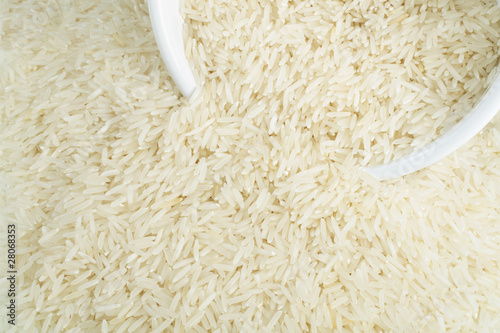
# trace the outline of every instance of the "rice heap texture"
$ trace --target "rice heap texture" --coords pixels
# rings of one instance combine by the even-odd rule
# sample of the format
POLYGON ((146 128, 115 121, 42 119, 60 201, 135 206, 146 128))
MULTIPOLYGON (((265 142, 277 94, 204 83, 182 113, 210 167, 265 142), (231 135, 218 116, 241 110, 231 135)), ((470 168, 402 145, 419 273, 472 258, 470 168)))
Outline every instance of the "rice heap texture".
MULTIPOLYGON (((131 332, 210 331, 216 332, 371 331, 491 331, 500 327, 500 117, 467 145, 438 164, 401 179, 380 183, 359 174, 359 166, 391 160, 430 141, 468 111, 483 93, 499 60, 500 11, 492 1, 270 1, 191 0, 182 5, 187 23, 186 48, 203 88, 190 102, 180 96, 166 72, 153 37, 145 3, 137 1, 30 1, 2 1, 0 40, 0 123, 2 220, 18 224, 18 324, 21 332, 131 332)), ((6 279, 2 278, 0 287, 6 291, 6 279)))

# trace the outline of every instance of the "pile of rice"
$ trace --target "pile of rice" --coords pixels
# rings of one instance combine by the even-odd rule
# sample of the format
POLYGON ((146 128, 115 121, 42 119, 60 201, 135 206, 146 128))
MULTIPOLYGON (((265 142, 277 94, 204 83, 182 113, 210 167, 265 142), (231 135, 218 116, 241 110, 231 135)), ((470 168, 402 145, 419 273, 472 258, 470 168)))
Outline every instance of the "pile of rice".
MULTIPOLYGON (((433 140, 471 109, 492 80, 499 62, 500 10, 492 0, 345 0, 271 1, 186 0, 182 10, 186 20, 186 49, 202 87, 190 101, 182 98, 163 67, 153 36, 146 5, 143 1, 28 1, 3 1, 0 6, 0 164, 2 236, 6 223, 17 223, 18 243, 17 325, 21 332, 192 332, 492 331, 500 326, 500 116, 463 148, 434 166, 400 179, 379 183, 361 174, 358 168, 395 159, 433 140)), ((8 285, 3 277, 0 283, 2 296, 8 285)), ((3 330, 14 330, 3 321, 3 330)))

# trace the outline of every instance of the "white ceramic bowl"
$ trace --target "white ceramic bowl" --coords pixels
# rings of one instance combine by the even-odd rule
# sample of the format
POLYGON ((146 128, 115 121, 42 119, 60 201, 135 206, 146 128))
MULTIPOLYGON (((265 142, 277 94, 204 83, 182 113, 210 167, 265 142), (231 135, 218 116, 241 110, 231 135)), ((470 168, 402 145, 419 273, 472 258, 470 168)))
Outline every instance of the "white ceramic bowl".
MULTIPOLYGON (((437 162, 456 150, 467 142, 490 122, 500 109, 500 75, 497 76, 492 85, 476 106, 459 122, 449 131, 425 147, 393 162, 372 167, 362 169, 379 180, 386 180, 403 176, 419 170, 437 162)), ((188 98, 192 96, 197 87, 197 85, 185 55, 182 34, 183 21, 179 11, 179 0, 149 0, 149 10, 155 37, 162 57, 171 76, 184 96, 188 98)))
POLYGON ((191 97, 197 87, 197 85, 185 55, 182 31, 183 21, 179 11, 179 0, 148 0, 149 12, 155 38, 163 60, 171 77, 172 77, 182 94, 188 98, 191 97))

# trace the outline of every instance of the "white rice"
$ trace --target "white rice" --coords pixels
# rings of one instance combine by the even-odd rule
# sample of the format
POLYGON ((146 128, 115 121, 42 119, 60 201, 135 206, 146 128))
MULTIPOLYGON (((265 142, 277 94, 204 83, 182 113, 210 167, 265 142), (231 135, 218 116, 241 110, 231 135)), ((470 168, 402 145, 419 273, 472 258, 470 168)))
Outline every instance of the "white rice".
MULTIPOLYGON (((18 223, 18 322, 20 332, 202 332, 479 331, 490 332, 500 329, 500 121, 498 117, 466 146, 439 163, 407 177, 380 183, 358 173, 359 167, 395 159, 433 140, 471 108, 492 81, 500 57, 500 10, 492 0, 394 1, 369 0, 323 1, 187 1, 181 6, 186 20, 186 51, 202 87, 190 101, 182 98, 164 68, 154 40, 145 3, 133 1, 46 1, 5 1, 0 7, 0 136, 0 196, 2 221, 18 223)), ((15 331, 7 325, 1 331, 15 331)))

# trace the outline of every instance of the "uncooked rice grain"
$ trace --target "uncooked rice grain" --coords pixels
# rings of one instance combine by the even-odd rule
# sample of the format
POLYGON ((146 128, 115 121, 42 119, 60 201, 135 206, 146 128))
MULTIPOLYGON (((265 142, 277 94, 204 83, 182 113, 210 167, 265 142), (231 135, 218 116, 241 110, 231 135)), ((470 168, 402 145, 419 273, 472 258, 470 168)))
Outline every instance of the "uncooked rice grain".
MULTIPOLYGON (((17 326, 20 332, 225 332, 494 331, 500 329, 500 120, 499 116, 464 147, 435 165, 400 179, 380 183, 360 172, 359 167, 396 159, 434 140, 470 111, 497 75, 500 45, 500 10, 493 0, 392 1, 374 0, 311 0, 181 1, 186 53, 200 86, 190 101, 180 95, 158 55, 145 1, 2 1, 0 8, 0 209, 2 233, 10 222, 17 225, 17 326)), ((0 279, 0 290, 7 290, 7 279, 0 279)), ((15 328, 7 324, 1 331, 14 332, 15 328)))

